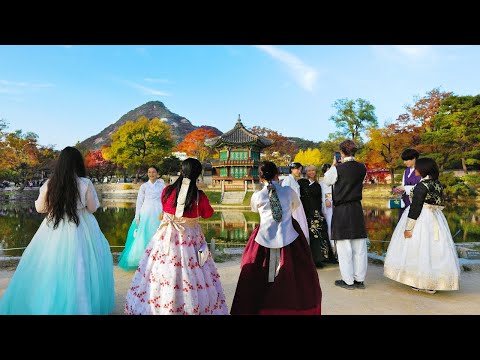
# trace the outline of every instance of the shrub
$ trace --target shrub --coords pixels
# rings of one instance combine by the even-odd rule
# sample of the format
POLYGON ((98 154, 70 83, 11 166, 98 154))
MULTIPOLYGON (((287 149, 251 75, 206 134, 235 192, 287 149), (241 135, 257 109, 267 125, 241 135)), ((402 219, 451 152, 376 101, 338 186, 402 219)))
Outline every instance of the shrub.
POLYGON ((463 179, 454 175, 452 172, 445 172, 440 175, 439 180, 444 186, 444 194, 447 199, 462 197, 475 196, 476 194, 475 189, 467 185, 463 179))
POLYGON ((474 174, 469 174, 462 176, 462 178, 465 182, 468 185, 474 187, 480 187, 480 173, 472 173, 474 174))

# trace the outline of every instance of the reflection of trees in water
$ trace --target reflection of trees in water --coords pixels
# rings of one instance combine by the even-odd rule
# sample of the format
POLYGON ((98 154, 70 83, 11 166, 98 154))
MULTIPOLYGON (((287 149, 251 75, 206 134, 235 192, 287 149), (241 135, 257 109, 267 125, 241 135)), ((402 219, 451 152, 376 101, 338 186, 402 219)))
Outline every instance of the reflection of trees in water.
MULTIPOLYGON (((13 248, 22 248, 27 246, 38 229, 44 218, 44 215, 37 213, 34 207, 30 204, 18 204, 18 206, 13 206, 9 204, 11 206, 2 206, 0 213, 0 241, 4 249, 13 248)), ((23 252, 23 250, 13 250, 11 251, 3 251, 4 254, 10 256, 20 256, 23 252)))
POLYGON ((364 216, 368 237, 371 240, 369 246, 369 252, 380 254, 385 254, 394 229, 398 221, 398 209, 388 209, 368 208, 364 208, 364 216))
MULTIPOLYGON (((105 207, 97 210, 94 214, 103 233, 111 246, 121 246, 125 245, 127 233, 135 215, 135 208, 127 208, 115 207, 105 208, 105 207)), ((121 248, 116 250, 121 252, 121 248)))
MULTIPOLYGON (((19 248, 27 246, 43 220, 44 215, 38 214, 35 210, 33 201, 23 202, 8 202, 0 204, 0 248, 19 248)), ((246 243, 254 228, 259 223, 259 214, 251 212, 242 212, 246 222, 222 223, 223 219, 221 212, 215 212, 213 217, 209 219, 202 219, 200 222, 207 241, 213 238, 218 239, 226 244, 246 243)), ((104 235, 112 246, 123 246, 135 212, 134 203, 115 203, 98 209, 94 214, 104 235)), ((370 242, 369 251, 381 254, 385 253, 395 227, 398 221, 398 209, 388 209, 371 206, 364 206, 365 221, 370 242)), ((460 230, 459 234, 453 239, 457 242, 467 242, 480 241, 480 210, 474 203, 473 205, 451 206, 443 210, 453 236, 460 230)), ((19 256, 24 251, 3 251, 3 255, 19 256)), ((122 251, 118 247, 115 251, 122 251)))

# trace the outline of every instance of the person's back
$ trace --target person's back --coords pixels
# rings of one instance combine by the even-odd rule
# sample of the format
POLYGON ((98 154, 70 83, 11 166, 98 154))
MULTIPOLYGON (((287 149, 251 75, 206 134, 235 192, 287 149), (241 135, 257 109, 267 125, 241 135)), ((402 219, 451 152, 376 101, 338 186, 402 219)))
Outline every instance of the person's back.
POLYGON ((114 301, 113 260, 109 245, 92 213, 99 207, 98 197, 90 180, 86 178, 83 158, 80 152, 72 147, 67 147, 61 152, 51 179, 44 183, 35 204, 37 211, 47 215, 25 250, 7 289, 0 300, 0 314, 59 314, 63 315, 84 314, 108 314, 113 311, 114 301))
POLYGON ((297 195, 293 189, 289 187, 281 187, 278 183, 273 182, 279 198, 282 209, 282 218, 280 222, 274 221, 269 198, 267 186, 253 194, 251 200, 251 209, 255 212, 259 212, 260 216, 260 228, 257 236, 256 241, 266 247, 276 247, 278 241, 282 241, 282 246, 287 245, 298 237, 298 233, 295 230, 292 224, 292 211, 296 209, 300 203, 297 195))
POLYGON ((362 200, 363 181, 366 175, 366 169, 365 165, 356 161, 348 161, 337 165, 336 169, 338 174, 338 179, 333 188, 333 204, 336 206, 349 202, 362 200))
POLYGON ((213 211, 205 194, 197 188, 196 181, 202 170, 201 164, 197 159, 189 158, 182 162, 182 174, 175 182, 164 189, 161 197, 163 206, 163 215, 161 224, 149 243, 139 263, 126 296, 125 313, 132 315, 218 315, 229 314, 219 275, 212 257, 208 250, 208 246, 199 221, 200 216, 206 218, 212 216, 213 211))
POLYGON ((339 147, 343 161, 339 164, 335 156, 332 166, 325 174, 324 183, 333 187, 332 195, 333 207, 331 239, 335 241, 341 275, 342 279, 335 281, 335 285, 349 290, 365 288, 364 281, 367 271, 368 259, 366 239, 367 235, 361 201, 362 197, 363 181, 366 174, 366 168, 364 164, 355 161, 354 156, 358 148, 352 140, 344 140, 339 147))

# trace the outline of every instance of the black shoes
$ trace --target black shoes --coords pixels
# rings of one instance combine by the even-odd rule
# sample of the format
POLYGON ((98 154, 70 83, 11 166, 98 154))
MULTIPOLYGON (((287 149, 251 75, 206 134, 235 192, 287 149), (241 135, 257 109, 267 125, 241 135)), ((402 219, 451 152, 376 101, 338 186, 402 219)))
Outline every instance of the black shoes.
POLYGON ((336 280, 335 282, 335 286, 337 286, 341 287, 345 289, 352 290, 356 289, 355 288, 354 284, 349 285, 342 280, 336 280))
POLYGON ((365 289, 365 286, 363 281, 361 282, 355 280, 354 283, 354 287, 358 289, 365 289))

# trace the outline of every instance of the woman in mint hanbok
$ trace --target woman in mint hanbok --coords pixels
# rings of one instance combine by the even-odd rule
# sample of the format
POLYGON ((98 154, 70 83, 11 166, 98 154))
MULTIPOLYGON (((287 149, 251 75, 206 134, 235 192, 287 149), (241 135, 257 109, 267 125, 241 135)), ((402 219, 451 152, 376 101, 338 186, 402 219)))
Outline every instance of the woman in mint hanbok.
POLYGON ((109 245, 100 228, 93 214, 100 205, 93 183, 87 178, 82 154, 75 148, 67 147, 61 151, 51 178, 44 183, 35 204, 36 211, 47 214, 24 252, 13 276, 0 300, 0 314, 31 315, 69 315, 110 314, 114 308, 114 287, 112 254, 109 245))
POLYGON ((163 211, 161 199, 162 192, 166 185, 162 179, 158 179, 158 169, 155 165, 148 168, 148 174, 149 180, 145 183, 141 185, 137 198, 135 218, 133 220, 128 232, 125 247, 119 258, 118 266, 127 271, 136 270, 140 260, 149 242, 161 223, 160 216, 163 211))

